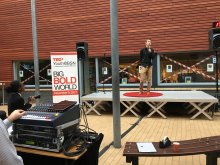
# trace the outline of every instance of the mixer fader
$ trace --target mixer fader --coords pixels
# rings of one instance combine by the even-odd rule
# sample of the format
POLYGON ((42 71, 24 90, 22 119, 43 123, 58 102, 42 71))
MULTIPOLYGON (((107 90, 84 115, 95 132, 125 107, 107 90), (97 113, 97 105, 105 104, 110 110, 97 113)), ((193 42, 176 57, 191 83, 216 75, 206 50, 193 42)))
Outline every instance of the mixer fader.
POLYGON ((48 112, 43 113, 39 112, 29 112, 25 114, 22 118, 22 119, 33 120, 45 120, 50 121, 54 120, 54 119, 59 117, 61 114, 62 113, 46 113, 48 112))
POLYGON ((45 112, 49 112, 50 111, 52 106, 54 105, 52 104, 39 104, 38 106, 30 107, 32 108, 27 111, 34 111, 45 112))

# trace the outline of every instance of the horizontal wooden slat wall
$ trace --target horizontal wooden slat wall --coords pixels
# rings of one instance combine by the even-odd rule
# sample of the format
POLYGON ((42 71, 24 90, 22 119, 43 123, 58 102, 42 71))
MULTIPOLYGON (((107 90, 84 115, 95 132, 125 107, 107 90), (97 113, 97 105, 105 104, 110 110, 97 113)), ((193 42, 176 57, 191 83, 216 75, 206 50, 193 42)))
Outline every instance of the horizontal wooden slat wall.
MULTIPOLYGON (((159 52, 169 52, 198 50, 208 50, 208 30, 211 28, 212 22, 220 20, 220 0, 181 0, 177 1, 171 0, 118 0, 119 32, 119 46, 120 56, 138 54, 140 49, 144 46, 144 41, 147 37, 152 39, 154 49, 159 52)), ((97 56, 110 55, 111 50, 110 25, 110 1, 104 0, 94 0, 90 1, 86 0, 36 0, 36 6, 39 59, 49 59, 50 52, 55 51, 75 51, 75 43, 81 41, 86 41, 89 45, 89 57, 97 56)), ((10 80, 13 78, 12 65, 12 61, 17 60, 33 60, 32 30, 31 11, 31 0, 2 0, 0 3, 0 54, 1 58, 0 81, 10 80)))

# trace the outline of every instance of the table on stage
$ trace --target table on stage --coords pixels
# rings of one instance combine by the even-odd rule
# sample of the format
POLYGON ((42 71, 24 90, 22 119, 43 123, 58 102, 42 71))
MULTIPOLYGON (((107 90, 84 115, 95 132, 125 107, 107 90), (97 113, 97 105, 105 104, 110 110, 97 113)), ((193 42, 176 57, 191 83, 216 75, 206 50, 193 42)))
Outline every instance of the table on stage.
MULTIPOLYGON (((62 153, 59 153, 42 150, 35 149, 24 147, 20 147, 16 146, 16 148, 19 156, 20 155, 22 157, 25 165, 37 165, 42 164, 44 165, 45 163, 49 164, 53 163, 58 164, 69 165, 73 165, 86 151, 86 150, 78 155, 70 157, 66 156, 62 153)), ((74 147, 72 150, 74 151, 74 147)))

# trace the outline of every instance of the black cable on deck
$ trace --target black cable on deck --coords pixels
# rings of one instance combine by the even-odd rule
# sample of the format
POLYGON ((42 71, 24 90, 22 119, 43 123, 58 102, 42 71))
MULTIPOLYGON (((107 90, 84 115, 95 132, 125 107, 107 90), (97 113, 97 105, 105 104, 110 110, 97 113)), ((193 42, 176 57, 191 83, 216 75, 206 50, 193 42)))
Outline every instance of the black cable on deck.
MULTIPOLYGON (((121 135, 121 139, 122 138, 130 132, 135 126, 139 124, 139 123, 145 116, 144 115, 142 116, 128 129, 121 135)), ((113 146, 113 140, 109 145, 105 146, 99 153, 99 157, 100 157, 109 149, 112 144, 113 146)))

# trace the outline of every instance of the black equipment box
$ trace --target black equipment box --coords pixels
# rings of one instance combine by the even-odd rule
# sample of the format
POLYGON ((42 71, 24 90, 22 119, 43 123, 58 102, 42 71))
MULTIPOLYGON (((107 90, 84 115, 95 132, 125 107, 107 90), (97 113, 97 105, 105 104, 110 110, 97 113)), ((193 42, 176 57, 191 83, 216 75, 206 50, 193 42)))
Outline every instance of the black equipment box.
POLYGON ((60 152, 63 144, 65 140, 66 140, 77 131, 80 121, 80 110, 79 105, 69 101, 64 101, 50 106, 37 106, 27 111, 25 115, 20 119, 13 123, 13 131, 11 137, 13 143, 17 146, 27 147, 32 148, 50 151, 56 152, 60 152))

